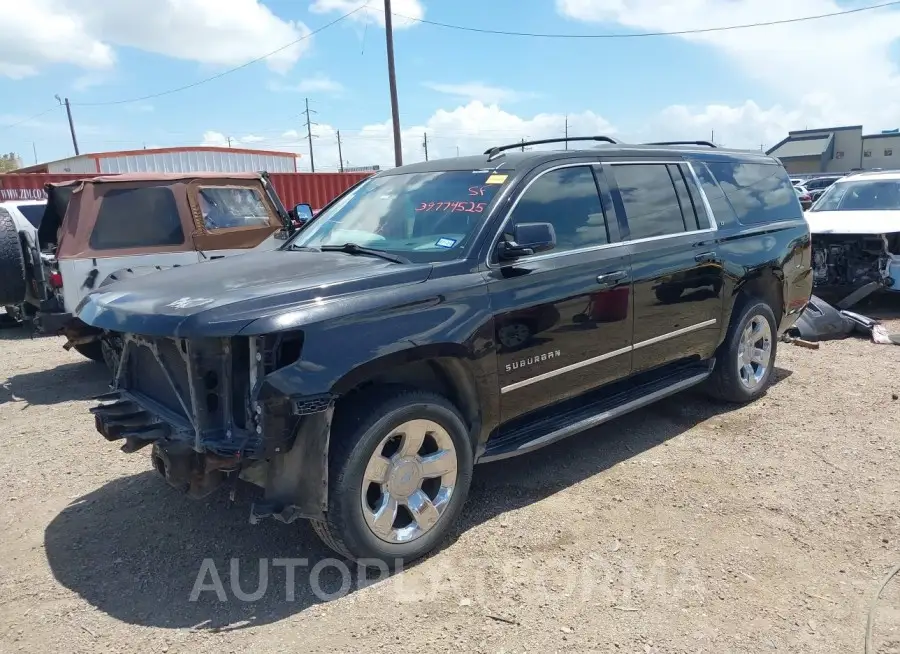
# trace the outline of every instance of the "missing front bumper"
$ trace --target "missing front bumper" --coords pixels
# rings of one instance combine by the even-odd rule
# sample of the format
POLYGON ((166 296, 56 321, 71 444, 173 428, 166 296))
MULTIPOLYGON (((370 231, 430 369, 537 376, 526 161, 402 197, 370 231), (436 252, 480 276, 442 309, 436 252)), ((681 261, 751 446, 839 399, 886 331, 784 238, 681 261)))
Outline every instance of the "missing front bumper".
POLYGON ((121 450, 131 453, 152 445, 152 464, 172 486, 195 497, 204 497, 229 480, 242 479, 262 488, 265 496, 255 505, 254 516, 273 516, 288 521, 298 517, 322 519, 327 506, 327 458, 334 398, 327 394, 313 397, 287 396, 277 390, 285 385, 274 379, 278 373, 266 367, 267 355, 256 339, 211 339, 192 341, 123 335, 124 348, 114 382, 115 390, 96 398, 102 403, 92 409, 97 431, 109 441, 124 441, 121 450))

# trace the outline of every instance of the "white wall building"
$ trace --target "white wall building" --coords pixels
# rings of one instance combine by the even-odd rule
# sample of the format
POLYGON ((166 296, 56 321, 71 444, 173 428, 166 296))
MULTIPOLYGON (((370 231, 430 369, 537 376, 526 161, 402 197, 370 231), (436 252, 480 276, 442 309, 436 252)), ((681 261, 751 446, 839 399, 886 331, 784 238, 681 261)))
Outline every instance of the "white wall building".
POLYGON ((141 172, 175 173, 196 172, 249 172, 292 173, 297 171, 296 159, 300 156, 294 153, 240 148, 198 146, 149 149, 86 154, 19 169, 14 172, 65 174, 105 174, 141 172))

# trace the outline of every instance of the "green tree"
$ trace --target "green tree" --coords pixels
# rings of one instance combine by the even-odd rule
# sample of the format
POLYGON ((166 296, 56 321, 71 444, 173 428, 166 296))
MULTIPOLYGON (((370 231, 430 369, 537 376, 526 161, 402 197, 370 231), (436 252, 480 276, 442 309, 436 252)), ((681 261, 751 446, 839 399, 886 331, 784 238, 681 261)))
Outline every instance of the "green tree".
POLYGON ((16 153, 12 152, 0 155, 0 173, 3 173, 12 171, 22 167, 22 160, 16 153))

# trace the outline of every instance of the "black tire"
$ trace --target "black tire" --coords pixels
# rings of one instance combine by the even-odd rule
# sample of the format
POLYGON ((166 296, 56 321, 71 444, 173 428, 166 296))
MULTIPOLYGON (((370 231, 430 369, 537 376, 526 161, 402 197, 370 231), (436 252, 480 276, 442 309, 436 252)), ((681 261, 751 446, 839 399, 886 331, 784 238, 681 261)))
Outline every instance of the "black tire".
POLYGON ((774 313, 769 304, 754 298, 748 298, 737 304, 727 336, 717 352, 715 367, 711 376, 707 381, 706 390, 713 398, 730 403, 743 404, 751 402, 764 394, 771 383, 776 359, 778 338, 774 313), (738 362, 738 357, 742 332, 754 318, 763 318, 769 324, 771 347, 768 366, 763 376, 752 390, 742 382, 738 362))
POLYGON ((325 521, 311 521, 315 533, 330 549, 351 560, 376 559, 393 569, 398 559, 404 563, 420 558, 435 548, 444 538, 458 517, 469 490, 474 462, 473 450, 465 424, 457 409, 444 397, 432 393, 397 387, 389 387, 362 398, 342 413, 336 413, 329 449, 329 500, 325 521), (370 458, 378 444, 396 427, 411 419, 426 419, 434 421, 446 429, 455 447, 457 456, 457 476, 456 485, 448 505, 434 527, 412 542, 399 544, 383 541, 374 534, 365 521, 361 499, 363 476, 370 458))
POLYGON ((74 349, 85 357, 91 360, 103 363, 104 359, 101 342, 100 339, 86 343, 74 345, 74 349))
POLYGON ((0 209, 0 306, 7 305, 17 305, 26 299, 27 282, 24 256, 16 224, 7 211, 0 209))

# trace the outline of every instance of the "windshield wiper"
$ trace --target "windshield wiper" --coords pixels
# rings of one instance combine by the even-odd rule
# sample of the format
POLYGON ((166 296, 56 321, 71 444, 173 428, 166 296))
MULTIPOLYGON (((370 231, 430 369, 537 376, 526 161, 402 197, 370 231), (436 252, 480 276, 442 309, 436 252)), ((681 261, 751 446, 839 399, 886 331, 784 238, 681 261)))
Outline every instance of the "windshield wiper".
POLYGON ((398 255, 391 254, 381 250, 364 247, 354 243, 346 243, 342 245, 328 245, 320 246, 320 251, 333 251, 342 252, 353 255, 365 255, 378 257, 392 262, 404 264, 409 264, 410 260, 398 255))

